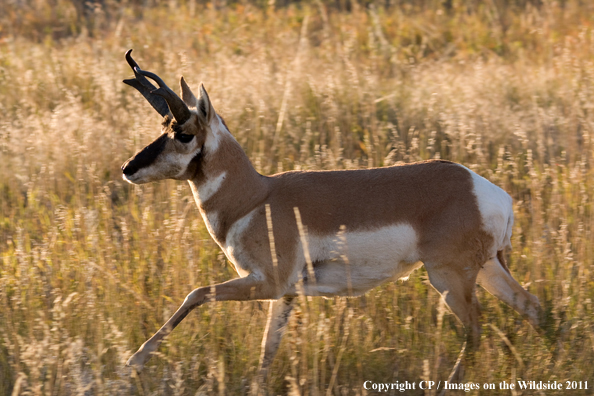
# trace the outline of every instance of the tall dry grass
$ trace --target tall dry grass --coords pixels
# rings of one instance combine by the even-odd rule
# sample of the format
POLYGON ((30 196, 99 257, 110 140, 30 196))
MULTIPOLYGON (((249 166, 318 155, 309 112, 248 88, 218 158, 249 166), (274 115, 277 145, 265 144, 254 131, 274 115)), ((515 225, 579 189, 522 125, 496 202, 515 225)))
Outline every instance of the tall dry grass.
MULTIPOLYGON (((593 269, 594 130, 594 38, 592 6, 576 0, 508 10, 497 1, 472 9, 456 1, 451 11, 436 7, 415 8, 406 4, 389 8, 353 4, 350 12, 340 12, 318 1, 276 9, 243 3, 228 8, 171 2, 165 7, 121 6, 95 25, 80 25, 70 3, 56 1, 50 11, 35 3, 22 15, 6 13, 0 19, 0 310, 0 393, 8 395, 243 394, 256 371, 267 306, 257 302, 214 303, 197 309, 172 334, 139 377, 123 366, 128 356, 165 321, 192 288, 226 280, 235 275, 205 229, 186 184, 171 181, 134 187, 121 181, 120 164, 159 133, 159 118, 138 94, 120 82, 132 74, 122 56, 129 47, 142 67, 159 73, 172 86, 182 73, 193 87, 203 80, 214 104, 259 171, 267 174, 290 169, 362 168, 441 157, 462 163, 507 190, 514 198, 516 221, 509 263, 515 277, 540 298, 548 314, 548 336, 541 338, 514 312, 479 288, 484 323, 482 344, 475 365, 467 370, 465 380, 482 383, 516 379, 588 381, 594 387, 593 269)), ((438 294, 430 287, 423 269, 406 282, 389 283, 356 300, 300 299, 272 370, 269 387, 271 394, 364 395, 363 381, 445 380, 465 337, 463 327, 441 306, 438 294)), ((508 391, 482 391, 487 394, 504 394, 508 391)))

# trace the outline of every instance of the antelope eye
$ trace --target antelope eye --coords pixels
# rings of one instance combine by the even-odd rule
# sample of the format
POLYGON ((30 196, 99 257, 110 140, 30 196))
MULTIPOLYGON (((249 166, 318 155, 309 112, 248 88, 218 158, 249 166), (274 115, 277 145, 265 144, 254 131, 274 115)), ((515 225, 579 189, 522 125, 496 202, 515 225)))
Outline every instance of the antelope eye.
POLYGON ((181 133, 177 133, 179 134, 175 134, 175 139, 183 143, 189 143, 194 137, 194 135, 181 133))

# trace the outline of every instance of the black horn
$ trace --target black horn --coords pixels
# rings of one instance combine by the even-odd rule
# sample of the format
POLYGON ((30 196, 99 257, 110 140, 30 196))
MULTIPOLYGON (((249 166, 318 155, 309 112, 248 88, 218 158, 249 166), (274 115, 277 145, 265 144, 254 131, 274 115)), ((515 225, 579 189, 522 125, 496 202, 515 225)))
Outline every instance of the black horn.
POLYGON ((123 80, 124 83, 138 90, 159 114, 164 117, 171 114, 170 110, 165 99, 158 95, 150 93, 158 89, 154 85, 149 82, 147 78, 137 72, 134 68, 140 68, 131 55, 133 49, 131 49, 126 52, 125 56, 128 63, 134 72, 136 78, 123 80))
POLYGON ((178 95, 164 83, 162 79, 155 74, 141 69, 135 66, 135 72, 139 73, 155 81, 159 85, 159 89, 150 92, 153 94, 158 95, 164 98, 178 124, 182 124, 190 118, 191 113, 188 107, 178 95))

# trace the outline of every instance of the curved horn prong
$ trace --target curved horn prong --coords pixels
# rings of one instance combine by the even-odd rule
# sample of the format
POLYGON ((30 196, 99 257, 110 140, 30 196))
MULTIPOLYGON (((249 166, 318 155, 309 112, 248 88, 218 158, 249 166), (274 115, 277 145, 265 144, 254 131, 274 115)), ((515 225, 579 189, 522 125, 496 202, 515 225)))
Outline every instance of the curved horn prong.
POLYGON ((138 90, 159 114, 164 117, 171 114, 169 108, 165 99, 160 96, 154 95, 150 93, 157 88, 154 85, 150 83, 146 77, 136 72, 135 68, 139 67, 135 60, 131 57, 132 48, 126 52, 125 56, 128 63, 134 72, 136 78, 123 80, 124 83, 138 90))
POLYGON ((158 113, 163 117, 171 115, 171 113, 164 98, 157 96, 151 94, 149 89, 145 88, 142 83, 135 79, 127 79, 122 82, 138 90, 158 113))
POLYGON ((138 67, 134 67, 135 72, 140 74, 153 80, 159 85, 158 89, 151 91, 151 94, 158 95, 164 98, 178 124, 182 124, 190 118, 191 113, 187 105, 183 101, 172 89, 167 86, 163 80, 154 73, 142 70, 138 67))

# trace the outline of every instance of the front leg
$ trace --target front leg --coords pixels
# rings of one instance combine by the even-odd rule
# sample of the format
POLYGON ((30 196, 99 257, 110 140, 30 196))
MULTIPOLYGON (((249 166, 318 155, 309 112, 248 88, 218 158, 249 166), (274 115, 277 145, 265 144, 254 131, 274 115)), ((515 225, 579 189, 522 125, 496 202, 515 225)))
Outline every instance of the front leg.
POLYGON ((127 365, 136 368, 139 372, 150 358, 152 353, 156 351, 163 340, 193 309, 209 301, 235 301, 258 300, 273 299, 278 297, 278 292, 273 283, 266 280, 257 279, 252 274, 246 277, 236 279, 216 285, 198 288, 188 294, 183 303, 171 317, 150 339, 146 341, 132 357, 127 361, 127 365))
POLYGON ((251 394, 256 395, 260 393, 260 387, 265 381, 267 377, 269 368, 276 354, 285 331, 287 323, 294 305, 294 297, 290 296, 286 296, 277 300, 271 301, 267 323, 262 344, 262 349, 257 377, 253 383, 251 389, 251 394))

